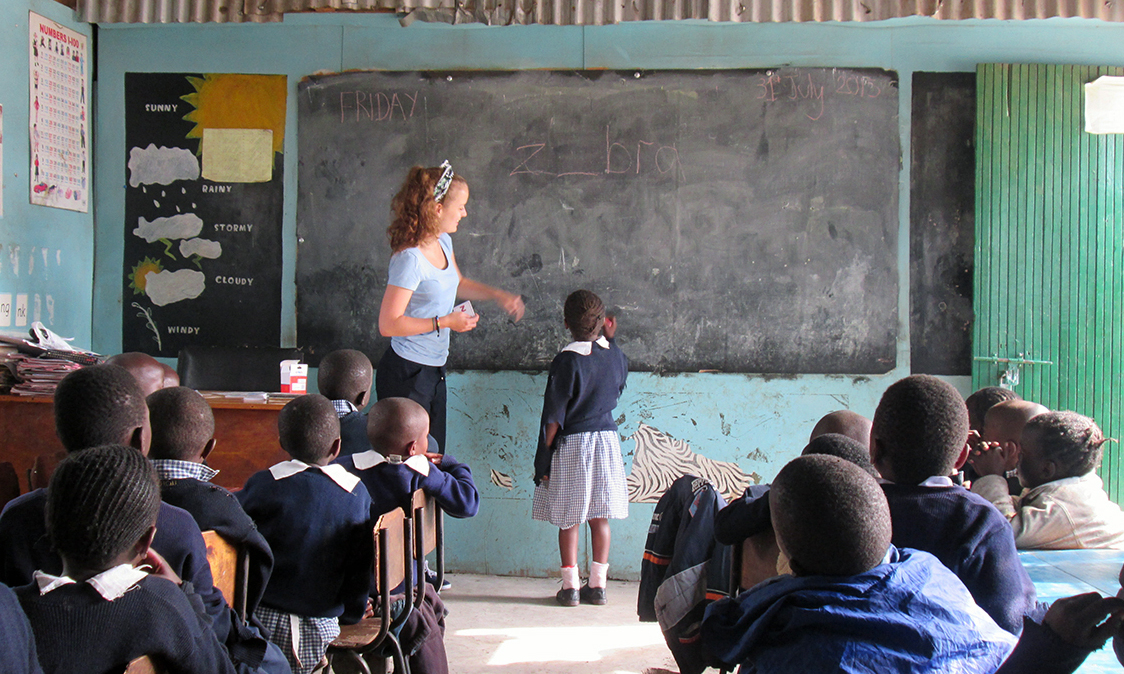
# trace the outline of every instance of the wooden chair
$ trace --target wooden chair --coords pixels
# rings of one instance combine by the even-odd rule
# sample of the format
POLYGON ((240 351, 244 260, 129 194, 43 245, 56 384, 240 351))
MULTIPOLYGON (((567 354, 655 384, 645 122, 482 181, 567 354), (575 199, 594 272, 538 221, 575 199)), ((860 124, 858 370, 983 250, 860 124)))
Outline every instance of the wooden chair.
POLYGON ((145 655, 132 660, 124 669, 123 674, 166 674, 166 669, 157 665, 150 656, 145 655))
MULTIPOLYGON (((444 551, 442 510, 433 497, 418 489, 412 496, 412 517, 414 521, 415 539, 415 559, 422 560, 429 554, 436 552, 435 563, 437 578, 435 586, 439 592, 444 576, 444 551)), ((425 592, 418 592, 415 598, 415 606, 419 606, 425 592)), ((418 578, 418 589, 425 590, 421 584, 426 579, 418 578)), ((419 562, 419 574, 421 566, 419 562)))
POLYGON ((778 565, 779 549, 772 528, 745 539, 741 545, 732 546, 733 560, 731 571, 731 596, 735 596, 741 592, 752 587, 765 580, 779 575, 777 565, 778 565))
POLYGON ((0 465, 0 509, 2 509, 7 502, 19 496, 21 492, 20 481, 12 462, 2 462, 0 465))
POLYGON ((207 557, 213 579, 214 586, 219 589, 227 603, 244 622, 246 620, 249 570, 249 557, 246 551, 234 545, 214 530, 202 532, 207 551, 207 557))
POLYGON ((380 599, 376 615, 353 625, 341 625, 340 635, 328 646, 327 655, 330 667, 338 655, 352 659, 364 674, 373 674, 367 658, 392 657, 396 671, 409 674, 409 668, 397 639, 392 631, 408 618, 415 604, 408 600, 398 617, 392 616, 391 590, 403 584, 408 598, 413 594, 413 574, 409 572, 414 562, 413 523, 411 518, 407 518, 403 510, 399 508, 380 517, 374 528, 373 537, 375 556, 373 571, 380 599))

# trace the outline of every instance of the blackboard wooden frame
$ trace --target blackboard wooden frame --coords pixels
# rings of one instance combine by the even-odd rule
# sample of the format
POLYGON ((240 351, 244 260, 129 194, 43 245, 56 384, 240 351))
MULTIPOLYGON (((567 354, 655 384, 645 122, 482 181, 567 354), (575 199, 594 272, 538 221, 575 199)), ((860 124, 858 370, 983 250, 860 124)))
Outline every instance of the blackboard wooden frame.
POLYGON ((448 158, 472 187, 467 217, 453 240, 464 275, 523 294, 529 311, 523 322, 513 325, 497 307, 483 305, 480 328, 454 337, 449 364, 453 369, 541 370, 569 339, 561 320, 561 303, 571 289, 590 287, 621 313, 620 341, 635 369, 671 372, 707 370, 770 373, 886 373, 895 366, 898 329, 897 212, 900 160, 897 75, 889 70, 779 67, 755 70, 677 71, 357 72, 307 77, 298 87, 299 167, 297 286, 298 341, 313 362, 333 348, 358 348, 376 357, 387 343, 377 335, 377 312, 386 281, 388 205, 411 164, 435 165, 448 158))

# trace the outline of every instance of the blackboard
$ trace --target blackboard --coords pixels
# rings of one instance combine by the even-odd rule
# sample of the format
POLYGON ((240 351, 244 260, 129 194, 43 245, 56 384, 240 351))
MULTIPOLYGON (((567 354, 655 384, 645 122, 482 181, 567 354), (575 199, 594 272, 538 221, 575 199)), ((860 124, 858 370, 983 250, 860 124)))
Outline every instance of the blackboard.
POLYGON ((976 73, 917 73, 913 74, 912 87, 910 229, 910 313, 911 369, 913 373, 940 375, 970 375, 973 308, 975 157, 974 136, 976 108, 976 73))
POLYGON ((122 324, 123 351, 141 351, 155 356, 176 357, 184 346, 280 346, 283 183, 283 156, 280 149, 284 133, 286 76, 188 73, 125 73, 126 166, 122 324), (205 157, 200 147, 202 132, 210 128, 270 130, 272 147, 260 160, 271 163, 270 179, 257 182, 218 182, 206 179, 205 157))
POLYGON ((451 369, 543 369, 569 338, 562 324, 561 307, 568 292, 585 286, 621 313, 619 339, 634 369, 667 372, 707 370, 756 373, 885 373, 894 367, 898 332, 897 199, 900 164, 897 79, 893 71, 782 68, 766 70, 681 71, 357 72, 306 77, 298 87, 299 167, 297 286, 298 342, 313 359, 334 348, 358 348, 376 357, 386 345, 377 335, 377 309, 387 280, 389 204, 411 164, 436 165, 446 158, 470 182, 469 214, 454 237, 457 259, 465 276, 523 294, 528 316, 515 325, 494 305, 480 305, 481 323, 474 332, 452 335, 451 369))

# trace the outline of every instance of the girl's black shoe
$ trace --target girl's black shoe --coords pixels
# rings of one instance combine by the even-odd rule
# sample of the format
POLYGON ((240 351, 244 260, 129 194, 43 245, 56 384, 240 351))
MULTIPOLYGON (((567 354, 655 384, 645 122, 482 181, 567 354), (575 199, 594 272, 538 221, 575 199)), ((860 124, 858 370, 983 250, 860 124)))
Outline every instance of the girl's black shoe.
POLYGON ((578 606, 579 602, 579 590, 575 589, 560 589, 556 595, 556 600, 559 605, 566 607, 571 607, 578 606))
POLYGON ((580 602, 595 605, 605 605, 607 602, 605 588, 597 588, 591 587, 587 584, 582 587, 579 592, 580 602))

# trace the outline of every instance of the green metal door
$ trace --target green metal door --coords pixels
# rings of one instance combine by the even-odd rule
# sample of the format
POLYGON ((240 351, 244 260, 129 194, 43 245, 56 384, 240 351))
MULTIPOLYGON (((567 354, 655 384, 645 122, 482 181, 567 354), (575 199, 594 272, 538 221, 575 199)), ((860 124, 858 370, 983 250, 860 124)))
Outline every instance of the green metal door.
MULTIPOLYGON (((1083 132, 1084 85, 1103 75, 1124 75, 1123 68, 1037 65, 984 64, 977 69, 976 233, 974 294, 973 387, 998 385, 1006 371, 1019 395, 1054 409, 1069 409, 1093 417, 1110 438, 1124 435, 1121 400, 1124 395, 1124 278, 1124 184, 1124 135, 1094 135, 1083 132)), ((1108 443, 1101 471, 1109 495, 1119 503, 1124 495, 1120 445, 1108 443)))

